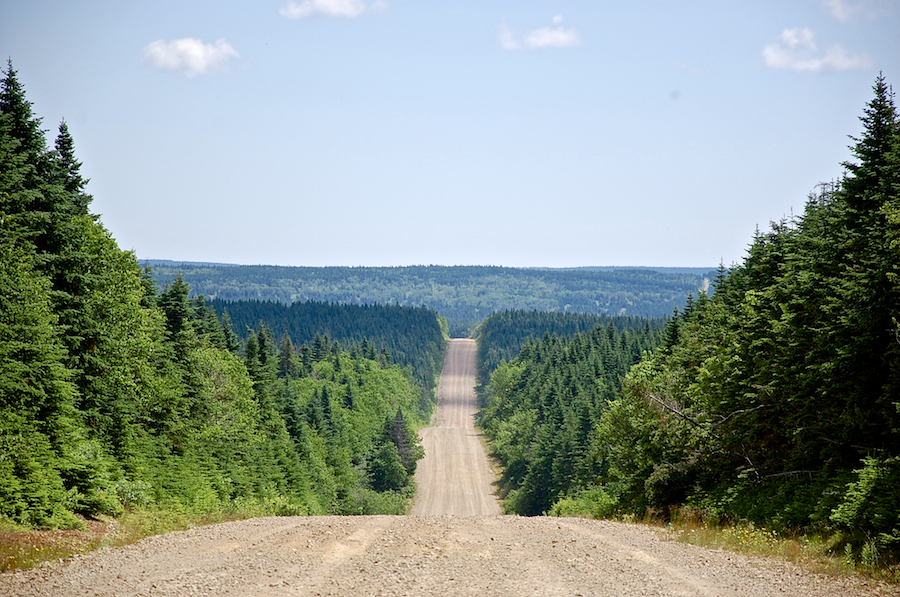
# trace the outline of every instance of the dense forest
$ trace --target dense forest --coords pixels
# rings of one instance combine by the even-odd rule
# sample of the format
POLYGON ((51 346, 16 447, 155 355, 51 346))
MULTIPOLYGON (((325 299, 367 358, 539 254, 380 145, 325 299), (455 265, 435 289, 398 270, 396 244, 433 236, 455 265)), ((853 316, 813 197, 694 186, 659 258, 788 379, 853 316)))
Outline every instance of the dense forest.
POLYGON ((153 268, 159 284, 170 283, 180 273, 195 292, 212 299, 273 301, 287 304, 310 301, 350 304, 388 304, 431 308, 446 319, 452 337, 468 337, 476 325, 494 312, 509 309, 656 317, 666 317, 676 307, 683 308, 688 293, 706 287, 708 276, 679 271, 664 273, 648 269, 532 269, 480 266, 344 267, 310 267, 170 265, 155 261, 153 268))
POLYGON ((478 345, 478 386, 488 385, 490 375, 502 361, 511 361, 518 355, 527 341, 540 339, 547 335, 563 337, 573 337, 579 333, 588 333, 598 326, 613 326, 619 333, 630 330, 647 339, 648 345, 640 344, 636 357, 640 357, 641 350, 655 346, 655 336, 665 324, 665 319, 653 318, 513 310, 507 310, 492 314, 477 327, 475 335, 478 345))
POLYGON ((403 307, 395 305, 354 305, 314 302, 295 303, 291 305, 266 301, 224 301, 217 299, 206 302, 221 316, 227 316, 238 336, 245 341, 248 331, 263 323, 277 339, 287 335, 293 342, 315 345, 323 336, 346 347, 357 346, 370 358, 410 367, 413 375, 423 389, 423 403, 430 406, 436 380, 441 370, 446 329, 442 330, 440 319, 434 311, 421 307, 403 307))
MULTIPOLYGON (((501 488, 506 495, 505 508, 507 512, 534 516, 547 511, 559 497, 591 484, 603 464, 591 449, 597 423, 608 404, 621 398, 622 379, 645 351, 653 349, 658 343, 659 335, 656 329, 644 324, 621 331, 610 321, 586 333, 580 332, 570 338, 546 334, 538 341, 526 341, 519 355, 510 362, 502 361, 490 375, 490 382, 483 393, 484 405, 479 418, 492 450, 503 465, 501 488)), ((538 325, 542 314, 518 314, 518 321, 531 319, 538 325)))
POLYGON ((177 278, 160 289, 129 251, 122 251, 89 208, 90 200, 68 128, 63 120, 51 148, 10 61, 0 87, 0 518, 37 528, 79 527, 83 517, 141 509, 207 514, 233 511, 246 514, 403 512, 412 490, 410 480, 421 451, 414 430, 423 411, 421 386, 408 373, 361 344, 345 350, 325 337, 309 346, 295 347, 286 335, 278 344, 265 326, 250 332, 244 345, 200 298, 191 298, 187 282, 177 278))
MULTIPOLYGON (((834 546, 867 561, 889 561, 900 556, 900 290, 900 128, 893 94, 880 75, 861 119, 863 132, 851 145, 853 160, 844 164, 840 181, 822 186, 809 198, 802 216, 774 223, 755 237, 742 264, 719 272, 712 297, 701 295, 668 324, 661 344, 626 375, 621 399, 598 405, 582 397, 583 380, 558 385, 576 366, 561 356, 543 368, 544 386, 528 406, 516 407, 524 398, 519 390, 554 344, 529 348, 506 368, 498 368, 491 380, 491 397, 485 409, 485 423, 499 451, 511 443, 501 431, 516 416, 524 427, 554 420, 557 432, 538 435, 526 449, 517 446, 504 455, 508 476, 523 480, 513 506, 529 513, 554 510, 654 512, 665 517, 672 507, 687 506, 721 519, 747 520, 777 528, 821 532, 838 538, 834 546), (555 480, 567 462, 588 464, 585 468, 569 465, 565 483, 555 480), (577 438, 554 447, 560 438, 577 438)), ((572 358, 589 371, 595 357, 572 352, 572 358)))

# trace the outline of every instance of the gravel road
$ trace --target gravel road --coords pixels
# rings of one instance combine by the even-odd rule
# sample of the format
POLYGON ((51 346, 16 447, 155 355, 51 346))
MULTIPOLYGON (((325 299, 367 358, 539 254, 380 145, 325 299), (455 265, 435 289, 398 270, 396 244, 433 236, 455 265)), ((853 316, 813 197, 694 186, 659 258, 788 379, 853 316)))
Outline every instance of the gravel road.
POLYGON ((427 455, 417 473, 420 495, 412 516, 316 517, 262 518, 203 527, 150 538, 125 548, 108 549, 30 570, 0 574, 0 596, 34 597, 227 595, 232 596, 410 596, 503 595, 628 597, 645 596, 793 596, 800 597, 900 595, 900 587, 806 574, 778 562, 696 547, 667 540, 663 531, 642 526, 591 520, 500 516, 490 490, 490 475, 481 445, 471 426, 473 349, 470 341, 452 341, 441 385, 436 426, 422 433, 427 455))
POLYGON ((843 596, 898 595, 897 588, 804 574, 784 565, 664 540, 657 530, 605 521, 501 516, 462 517, 446 516, 265 518, 223 524, 153 537, 122 549, 100 551, 47 567, 0 576, 0 594, 25 597, 230 595, 235 596, 375 596, 477 595, 482 596, 540 595, 629 597, 634 596, 843 596))
POLYGON ((471 516, 500 514, 500 508, 492 487, 494 479, 478 433, 474 427, 476 408, 474 385, 477 347, 474 340, 456 339, 449 343, 438 391, 438 406, 434 425, 421 431, 422 442, 426 455, 418 464, 416 472, 417 498, 412 511, 412 515, 448 515, 471 516))

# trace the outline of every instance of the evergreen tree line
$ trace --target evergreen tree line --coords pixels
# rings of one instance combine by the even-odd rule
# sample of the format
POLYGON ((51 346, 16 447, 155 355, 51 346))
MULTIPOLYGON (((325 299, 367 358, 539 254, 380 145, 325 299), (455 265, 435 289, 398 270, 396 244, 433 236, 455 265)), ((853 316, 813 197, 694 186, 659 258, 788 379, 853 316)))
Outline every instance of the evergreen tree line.
POLYGON ((409 368, 422 389, 423 416, 427 416, 430 411, 435 384, 441 370, 443 358, 445 330, 437 313, 424 307, 403 307, 396 305, 360 305, 313 302, 288 304, 266 301, 226 301, 215 299, 207 302, 222 317, 226 312, 236 332, 242 340, 246 340, 248 331, 262 323, 277 338, 287 335, 296 343, 314 345, 319 337, 325 337, 348 348, 354 347, 367 357, 409 368))
POLYGON ((579 333, 588 333, 598 326, 612 326, 620 333, 629 330, 652 339, 665 326, 666 320, 661 318, 648 318, 632 316, 615 316, 575 313, 546 312, 514 310, 506 310, 492 314, 477 327, 475 335, 478 345, 478 386, 487 386, 491 374, 501 362, 514 359, 527 341, 541 339, 546 333, 553 336, 572 337, 579 333))
POLYGON ((401 512, 411 491, 409 480, 419 453, 412 428, 417 424, 421 389, 404 370, 327 342, 305 360, 286 343, 278 350, 266 329, 257 330, 242 349, 228 322, 219 320, 201 297, 190 299, 188 285, 179 278, 159 291, 150 273, 141 269, 132 253, 120 249, 90 209, 71 134, 63 120, 51 148, 10 61, 0 85, 0 517, 38 528, 79 527, 83 516, 121 513, 124 509, 157 508, 199 514, 235 511, 256 513, 401 512))
MULTIPOLYGON (((608 404, 621 398, 621 380, 643 353, 657 346, 659 333, 647 323, 636 322, 636 330, 623 325, 621 332, 613 321, 596 326, 589 333, 579 332, 572 337, 546 334, 538 341, 526 340, 518 356, 510 362, 502 361, 490 375, 490 381, 482 393, 484 406, 480 413, 480 424, 489 440, 492 450, 502 464, 501 491, 506 494, 505 507, 507 512, 534 516, 546 512, 560 497, 591 485, 603 471, 603 462, 595 457, 592 449, 597 425, 608 404)), ((507 325, 531 319, 537 324, 545 320, 544 313, 520 313, 499 316, 507 325)), ((582 318, 572 318, 576 327, 582 318)))
MULTIPOLYGON (((751 521, 777 529, 794 529, 831 536, 834 548, 871 562, 895 562, 900 554, 900 264, 900 126, 892 92, 881 75, 861 118, 863 133, 851 146, 853 161, 845 163, 842 178, 811 193, 802 216, 774 223, 767 231, 757 233, 742 264, 719 271, 712 296, 701 295, 668 323, 661 345, 630 370, 624 381, 622 397, 598 406, 580 398, 578 379, 548 389, 541 400, 518 410, 506 405, 525 400, 514 392, 530 374, 533 348, 492 376, 485 420, 503 455, 508 477, 527 479, 527 466, 562 472, 573 443, 562 443, 555 453, 535 449, 558 440, 551 433, 523 451, 509 451, 502 420, 517 416, 523 429, 535 428, 549 404, 561 437, 589 437, 584 458, 578 450, 566 474, 572 482, 561 485, 549 472, 539 479, 549 488, 549 498, 524 511, 537 514, 562 495, 550 512, 654 512, 664 517, 675 507, 690 507, 718 519, 751 521), (582 427, 573 412, 601 413, 582 427), (528 455, 526 468, 511 471, 521 454, 528 455), (587 483, 581 493, 564 492, 576 483, 587 483), (578 468, 581 461, 593 463, 593 469, 578 468)), ((576 366, 561 358, 543 374, 551 381, 576 366)))
POLYGON ((704 286, 706 277, 688 272, 660 272, 648 269, 549 269, 484 266, 318 267, 175 265, 153 262, 159 284, 169 283, 180 273, 195 292, 211 298, 229 301, 259 300, 289 304, 308 301, 359 305, 372 304, 429 307, 447 320, 451 337, 468 337, 479 323, 494 312, 505 310, 525 310, 653 317, 666 317, 676 307, 683 308, 687 293, 704 286))
MULTIPOLYGON (((418 460, 424 456, 416 430, 431 414, 432 400, 423 401, 421 389, 406 370, 391 364, 371 349, 371 344, 364 342, 347 351, 326 336, 317 336, 312 344, 295 347, 289 335, 283 335, 277 347, 267 327, 263 326, 250 331, 244 346, 244 362, 254 385, 256 401, 274 412, 270 425, 286 439, 293 452, 271 454, 278 461, 297 457, 309 472, 309 484, 314 498, 303 512, 325 514, 404 514, 414 493, 413 477, 418 460)), ((306 480, 298 477, 286 487, 303 487, 306 480)))

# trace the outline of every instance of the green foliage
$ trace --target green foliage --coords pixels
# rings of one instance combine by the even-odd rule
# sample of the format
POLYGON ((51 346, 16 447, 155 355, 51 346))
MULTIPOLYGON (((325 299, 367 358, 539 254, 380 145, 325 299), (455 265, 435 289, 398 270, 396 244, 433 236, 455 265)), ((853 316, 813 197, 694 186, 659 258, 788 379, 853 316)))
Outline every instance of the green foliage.
MULTIPOLYGON (((655 346, 655 336, 665 324, 664 319, 650 319, 642 317, 512 310, 494 312, 477 327, 476 338, 478 342, 479 384, 486 385, 491 374, 501 362, 511 360, 517 356, 526 342, 538 340, 547 334, 554 336, 572 337, 579 333, 589 333, 597 326, 612 326, 620 333, 630 329, 647 339, 647 344, 633 346, 637 357, 643 349, 655 346)), ((624 375, 628 368, 621 366, 616 369, 617 374, 624 375)))
POLYGON ((546 335, 538 342, 526 341, 518 357, 508 363, 503 361, 493 372, 484 393, 484 406, 480 414, 480 421, 493 451, 504 467, 500 483, 506 493, 506 511, 527 515, 537 515, 546 512, 560 499, 593 486, 604 471, 605 463, 595 457, 592 448, 597 426, 608 405, 620 398, 621 376, 640 356, 642 349, 652 347, 656 341, 656 334, 643 325, 637 330, 618 331, 614 324, 595 327, 589 334, 579 333, 570 339, 546 335))
POLYGON ((402 411, 398 409, 395 416, 388 419, 373 449, 367 454, 366 471, 369 485, 377 492, 400 491, 411 485, 418 460, 424 457, 424 451, 419 442, 418 435, 412 427, 408 425, 402 411))
MULTIPOLYGON (((355 356, 378 360, 383 364, 392 362, 409 368, 427 395, 422 416, 428 416, 435 382, 443 362, 444 336, 436 313, 429 309, 387 305, 359 305, 307 302, 288 305, 272 302, 211 300, 208 305, 223 316, 226 312, 239 337, 246 339, 248 330, 263 324, 275 338, 282 339, 287 336, 293 342, 309 345, 313 357, 319 358, 324 338, 352 350, 355 356)), ((178 275, 175 280, 184 284, 184 279, 178 275)))
POLYGON ((367 467, 367 471, 372 488, 377 492, 394 491, 401 489, 408 484, 409 478, 400 456, 396 445, 392 442, 384 442, 370 457, 367 467))
POLYGON ((407 486, 399 491, 390 491, 378 492, 370 489, 362 488, 355 489, 350 496, 350 501, 347 513, 355 515, 402 515, 408 513, 409 506, 414 494, 414 487, 407 486))
POLYGON ((596 519, 605 519, 610 517, 614 514, 617 504, 617 500, 600 487, 593 487, 575 492, 570 496, 562 499, 553 504, 548 514, 552 516, 589 518, 596 519))
POLYGON ((268 404, 277 417, 270 420, 279 433, 287 435, 308 471, 306 483, 315 494, 317 503, 324 511, 338 514, 371 513, 378 504, 388 504, 394 513, 397 498, 376 498, 370 493, 392 493, 409 497, 408 488, 416 461, 423 456, 414 427, 422 422, 417 417, 420 390, 403 369, 381 362, 377 354, 371 359, 342 350, 338 344, 320 336, 313 347, 302 345, 296 348, 289 338, 281 342, 277 351, 267 328, 250 334, 244 350, 246 362, 255 380, 254 389, 261 404, 268 404))
POLYGON ((7 238, 0 240, 0 514, 15 521, 40 527, 71 526, 76 522, 62 507, 66 494, 61 473, 73 435, 74 393, 70 372, 63 366, 65 352, 55 326, 56 318, 51 309, 48 295, 49 281, 32 270, 32 257, 26 249, 7 238))
POLYGON ((891 556, 895 561, 900 544, 900 494, 897 490, 900 485, 900 457, 883 458, 864 458, 862 469, 854 471, 858 479, 848 484, 842 502, 831 514, 830 520, 848 534, 844 542, 860 557, 864 549, 874 550, 891 556))

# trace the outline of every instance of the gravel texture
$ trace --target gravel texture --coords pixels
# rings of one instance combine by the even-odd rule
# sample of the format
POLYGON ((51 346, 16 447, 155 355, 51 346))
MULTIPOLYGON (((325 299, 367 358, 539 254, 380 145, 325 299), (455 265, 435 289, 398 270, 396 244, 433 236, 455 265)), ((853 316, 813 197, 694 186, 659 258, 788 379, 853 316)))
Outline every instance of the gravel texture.
POLYGON ((496 516, 457 517, 448 516, 401 516, 262 518, 205 527, 150 538, 125 548, 104 550, 41 568, 0 576, 0 595, 28 597, 74 596, 301 595, 367 595, 390 596, 454 595, 681 596, 842 596, 899 595, 896 587, 801 573, 791 566, 665 540, 659 531, 642 526, 590 520, 496 516))

